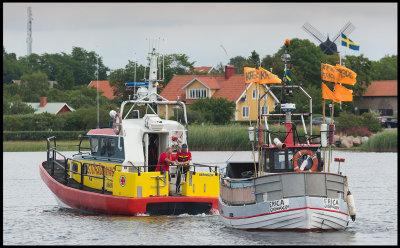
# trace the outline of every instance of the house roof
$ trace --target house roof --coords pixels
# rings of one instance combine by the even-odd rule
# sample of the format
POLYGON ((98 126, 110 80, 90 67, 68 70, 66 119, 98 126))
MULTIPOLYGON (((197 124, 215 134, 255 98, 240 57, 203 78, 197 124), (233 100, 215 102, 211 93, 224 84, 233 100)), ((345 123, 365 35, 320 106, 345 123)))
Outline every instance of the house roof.
POLYGON ((200 79, 197 77, 193 78, 192 80, 182 87, 182 89, 184 89, 192 83, 192 82, 197 80, 205 86, 211 89, 219 89, 220 87, 220 86, 215 77, 215 76, 213 77, 203 77, 200 79))
POLYGON ((64 106, 66 106, 72 111, 74 111, 74 109, 67 104, 66 103, 58 102, 49 102, 43 107, 39 107, 40 103, 36 102, 35 103, 27 102, 26 104, 30 105, 31 107, 35 109, 35 114, 38 114, 46 112, 53 114, 57 114, 64 106))
MULTIPOLYGON (((194 67, 193 70, 199 72, 205 72, 209 73, 213 68, 213 66, 202 66, 198 67, 194 67)), ((187 71, 190 73, 191 71, 192 70, 187 71)))
MULTIPOLYGON (((215 98, 224 98, 230 101, 236 101, 241 95, 246 88, 247 84, 245 84, 244 74, 233 74, 226 80, 224 75, 178 75, 173 77, 166 86, 160 95, 167 99, 171 101, 176 101, 178 95, 180 100, 184 100, 186 96, 185 91, 185 87, 190 82, 197 78, 197 79, 205 84, 209 84, 209 88, 218 89, 212 97, 215 98), (215 88, 218 84, 219 88, 215 88)), ((186 99, 187 103, 193 102, 197 100, 186 99)))
MULTIPOLYGON (((103 93, 104 96, 111 100, 112 99, 116 98, 115 97, 113 94, 113 87, 110 86, 110 84, 108 80, 99 80, 98 82, 99 88, 103 93)), ((88 86, 89 87, 97 87, 97 81, 91 81, 88 86)))
POLYGON ((397 80, 386 80, 382 81, 371 81, 371 83, 368 87, 366 91, 363 95, 364 96, 396 96, 398 95, 397 91, 398 85, 397 80))

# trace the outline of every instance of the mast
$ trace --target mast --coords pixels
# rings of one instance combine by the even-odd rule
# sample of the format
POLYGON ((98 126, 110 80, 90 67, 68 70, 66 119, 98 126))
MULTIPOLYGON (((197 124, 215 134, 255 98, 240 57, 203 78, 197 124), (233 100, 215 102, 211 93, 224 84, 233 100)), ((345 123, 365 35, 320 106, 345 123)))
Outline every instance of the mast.
POLYGON ((99 80, 98 76, 99 72, 98 73, 99 68, 98 59, 98 55, 97 57, 97 70, 96 75, 97 73, 96 77, 97 75, 97 88, 96 86, 97 90, 97 128, 99 128, 99 80))
POLYGON ((28 7, 27 10, 27 41, 26 39, 27 45, 27 56, 29 56, 32 52, 32 19, 33 21, 31 7, 28 7))

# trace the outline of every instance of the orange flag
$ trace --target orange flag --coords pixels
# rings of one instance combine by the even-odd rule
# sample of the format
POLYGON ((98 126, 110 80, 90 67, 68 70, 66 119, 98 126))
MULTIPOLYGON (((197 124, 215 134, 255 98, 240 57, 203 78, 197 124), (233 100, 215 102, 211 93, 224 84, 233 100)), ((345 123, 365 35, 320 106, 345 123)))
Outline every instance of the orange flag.
POLYGON ((332 82, 336 82, 338 78, 338 72, 334 66, 327 64, 321 63, 321 76, 322 80, 332 82))
POLYGON ((259 72, 255 68, 245 67, 244 66, 245 82, 246 83, 253 83, 251 82, 259 83, 259 72))
POLYGON ((327 87, 325 83, 322 83, 322 98, 325 99, 330 99, 334 101, 335 102, 340 102, 340 100, 336 97, 335 93, 334 93, 327 87))
POLYGON ((345 87, 341 85, 337 84, 335 84, 335 88, 334 93, 336 96, 340 101, 353 101, 353 94, 352 96, 353 91, 348 89, 345 87))
POLYGON ((260 84, 277 84, 281 83, 281 79, 276 75, 272 73, 267 70, 266 70, 261 67, 260 66, 260 71, 259 69, 260 75, 260 84))
POLYGON ((338 72, 338 80, 335 82, 338 83, 353 85, 356 83, 356 78, 357 74, 351 70, 345 67, 338 64, 335 67, 338 72))

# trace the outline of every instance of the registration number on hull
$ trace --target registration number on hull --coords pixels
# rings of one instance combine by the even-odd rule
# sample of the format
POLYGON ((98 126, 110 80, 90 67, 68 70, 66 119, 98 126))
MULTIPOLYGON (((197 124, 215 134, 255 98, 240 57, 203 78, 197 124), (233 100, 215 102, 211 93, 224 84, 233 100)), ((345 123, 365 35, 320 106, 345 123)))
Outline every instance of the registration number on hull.
POLYGON ((326 198, 324 200, 324 208, 339 210, 339 201, 338 199, 326 198))
POLYGON ((277 200, 271 201, 269 202, 270 208, 270 212, 280 211, 289 209, 289 199, 279 199, 281 200, 277 200))

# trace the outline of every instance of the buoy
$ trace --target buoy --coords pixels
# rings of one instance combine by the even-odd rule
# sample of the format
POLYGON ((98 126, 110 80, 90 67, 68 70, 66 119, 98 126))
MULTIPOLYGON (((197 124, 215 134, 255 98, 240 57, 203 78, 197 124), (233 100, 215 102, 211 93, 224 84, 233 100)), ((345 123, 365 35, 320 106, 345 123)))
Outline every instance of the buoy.
POLYGON ((348 189, 347 196, 347 202, 350 216, 353 222, 354 220, 355 222, 356 214, 356 210, 354 200, 354 198, 350 191, 348 189))

